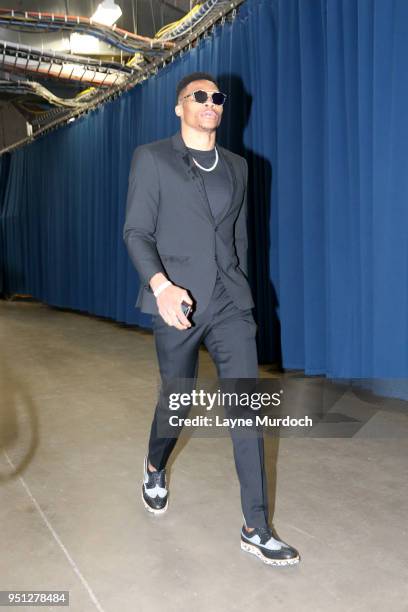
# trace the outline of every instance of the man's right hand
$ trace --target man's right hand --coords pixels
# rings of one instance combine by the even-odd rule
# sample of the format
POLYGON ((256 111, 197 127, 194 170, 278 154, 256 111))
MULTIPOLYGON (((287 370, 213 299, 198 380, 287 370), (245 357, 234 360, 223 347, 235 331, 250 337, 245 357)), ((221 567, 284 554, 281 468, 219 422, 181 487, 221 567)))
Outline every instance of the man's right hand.
MULTIPOLYGON (((156 301, 160 315, 169 326, 173 326, 180 330, 187 329, 192 325, 181 309, 181 302, 184 301, 191 305, 192 305, 192 301, 186 290, 173 284, 161 291, 161 292, 156 299, 156 301)), ((152 277, 150 284, 153 291, 164 281, 167 280, 163 274, 159 273, 152 277)))
POLYGON ((191 323, 184 314, 181 308, 181 302, 184 301, 191 305, 192 301, 186 290, 175 285, 171 285, 163 290, 156 299, 159 313, 168 325, 173 326, 181 330, 191 327, 191 323))

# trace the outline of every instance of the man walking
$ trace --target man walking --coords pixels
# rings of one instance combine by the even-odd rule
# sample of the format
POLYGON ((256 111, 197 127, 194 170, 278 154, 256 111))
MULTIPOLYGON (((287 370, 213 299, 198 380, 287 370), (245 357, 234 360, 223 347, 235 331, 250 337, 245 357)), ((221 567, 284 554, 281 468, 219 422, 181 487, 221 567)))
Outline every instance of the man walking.
MULTIPOLYGON (((248 166, 244 158, 216 144, 216 131, 221 122, 226 95, 220 91, 215 79, 207 73, 196 72, 183 78, 177 86, 175 113, 180 119, 180 131, 171 137, 137 147, 134 153, 130 170, 124 238, 131 259, 140 277, 141 286, 136 305, 144 312, 155 315, 154 337, 162 382, 177 378, 192 379, 196 377, 200 343, 204 342, 216 366, 219 378, 257 378, 256 326, 251 310, 254 306, 247 278, 247 190, 248 166), (193 326, 182 310, 187 304, 193 308, 193 326)), ((231 431, 235 463, 241 490, 241 501, 245 524, 241 531, 241 549, 256 555, 267 564, 284 565, 298 563, 299 555, 296 550, 276 537, 268 525, 267 490, 262 436, 238 436, 231 431)), ((178 437, 160 437, 160 400, 154 415, 144 467, 142 498, 147 510, 158 515, 168 508, 168 491, 166 477, 166 465, 178 437)))

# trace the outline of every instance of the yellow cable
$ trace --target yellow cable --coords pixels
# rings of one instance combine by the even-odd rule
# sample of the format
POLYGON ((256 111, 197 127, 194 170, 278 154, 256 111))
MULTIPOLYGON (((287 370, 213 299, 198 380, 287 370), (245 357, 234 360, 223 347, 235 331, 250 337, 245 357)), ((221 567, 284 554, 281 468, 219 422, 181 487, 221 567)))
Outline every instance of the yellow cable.
POLYGON ((191 11, 181 18, 181 19, 169 24, 167 24, 160 29, 155 35, 154 38, 160 38, 163 34, 169 30, 173 29, 178 25, 187 20, 191 17, 201 8, 202 4, 196 4, 191 11))

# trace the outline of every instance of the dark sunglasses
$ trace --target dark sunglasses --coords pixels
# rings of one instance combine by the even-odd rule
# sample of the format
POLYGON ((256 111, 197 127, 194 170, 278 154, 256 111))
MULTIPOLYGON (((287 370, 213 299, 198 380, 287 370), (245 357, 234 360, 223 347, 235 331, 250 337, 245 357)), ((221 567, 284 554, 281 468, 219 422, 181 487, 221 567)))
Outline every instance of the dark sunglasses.
POLYGON ((195 101, 199 103, 203 103, 207 102, 209 96, 211 97, 212 101, 215 105, 223 105, 226 99, 226 94, 219 92, 214 92, 209 94, 205 91, 201 90, 197 90, 183 97, 183 99, 193 96, 195 101))

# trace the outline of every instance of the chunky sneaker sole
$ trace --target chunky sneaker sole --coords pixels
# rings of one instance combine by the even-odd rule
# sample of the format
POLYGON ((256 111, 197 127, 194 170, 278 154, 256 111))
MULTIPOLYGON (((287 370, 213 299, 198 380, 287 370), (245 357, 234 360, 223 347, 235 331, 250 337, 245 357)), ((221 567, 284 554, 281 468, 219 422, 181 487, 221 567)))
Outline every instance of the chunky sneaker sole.
POLYGON ((300 560, 299 556, 293 558, 287 559, 271 559, 262 554, 261 550, 257 547, 248 543, 241 541, 241 549, 249 553, 253 554, 263 561, 265 564, 277 566, 284 566, 297 564, 300 560))
POLYGON ((295 549, 282 541, 277 539, 272 535, 272 531, 268 528, 255 529, 254 531, 245 533, 243 528, 241 532, 241 549, 244 551, 254 555, 266 564, 276 566, 285 566, 298 564, 300 560, 300 555, 295 549), (253 542, 249 541, 253 538, 253 542), (251 538, 249 536, 250 532, 251 538))
POLYGON ((144 460, 143 477, 143 481, 141 493, 143 503, 146 509, 151 513, 157 515, 163 514, 168 509, 168 492, 166 484, 166 476, 165 469, 155 472, 150 472, 147 467, 147 456, 144 460))

